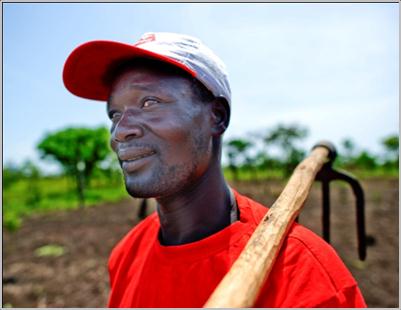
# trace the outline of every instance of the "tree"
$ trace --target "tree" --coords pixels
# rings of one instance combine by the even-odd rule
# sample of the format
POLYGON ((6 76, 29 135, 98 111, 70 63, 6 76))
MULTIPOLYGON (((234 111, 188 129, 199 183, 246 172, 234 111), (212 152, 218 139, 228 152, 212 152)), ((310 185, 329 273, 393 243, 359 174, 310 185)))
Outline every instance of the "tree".
POLYGON ((107 184, 112 185, 120 185, 124 183, 123 175, 119 161, 117 156, 113 153, 111 153, 103 160, 99 163, 94 171, 93 176, 98 180, 107 182, 107 184))
POLYGON ((390 167, 394 167, 398 168, 399 164, 399 139, 398 135, 390 135, 382 140, 382 144, 385 150, 385 166, 390 167))
POLYGON ((85 189, 94 170, 97 164, 104 159, 111 151, 109 147, 109 131, 104 127, 92 128, 73 128, 71 127, 46 135, 37 147, 42 154, 42 158, 51 158, 60 164, 66 174, 74 178, 76 185, 77 194, 80 206, 84 206, 85 200, 85 189))
POLYGON ((24 177, 30 182, 26 183, 29 184, 26 195, 26 201, 25 199, 26 204, 32 207, 37 207, 39 204, 42 197, 42 194, 40 189, 39 182, 41 175, 42 175, 40 169, 30 160, 26 160, 21 167, 21 171, 24 177))
POLYGON ((281 149, 283 157, 283 164, 285 175, 290 175, 298 163, 302 160, 305 155, 305 151, 296 146, 296 143, 302 140, 307 136, 308 132, 307 128, 295 124, 291 125, 287 125, 279 124, 268 133, 264 138, 264 142, 268 147, 274 145, 281 149))
POLYGON ((7 189, 12 186, 11 185, 15 183, 19 180, 24 177, 24 176, 21 170, 16 164, 12 163, 6 163, 3 167, 3 173, 2 177, 3 183, 3 190, 7 189))
POLYGON ((341 165, 342 165, 348 169, 352 169, 355 168, 356 163, 355 162, 356 157, 358 156, 356 153, 356 145, 354 141, 350 138, 344 138, 340 143, 342 150, 338 155, 337 162, 341 165))
POLYGON ((230 139, 226 144, 226 148, 229 161, 229 169, 232 171, 234 180, 238 180, 238 169, 240 165, 245 163, 249 163, 249 157, 247 154, 248 149, 252 146, 252 143, 246 140, 242 139, 230 139))
POLYGON ((375 156, 371 154, 367 151, 362 151, 360 154, 353 159, 353 164, 360 169, 366 169, 371 170, 377 167, 377 160, 375 156))
POLYGON ((344 151, 344 156, 350 159, 351 158, 354 156, 355 151, 356 147, 354 141, 350 138, 346 138, 341 141, 341 146, 343 147, 344 151))

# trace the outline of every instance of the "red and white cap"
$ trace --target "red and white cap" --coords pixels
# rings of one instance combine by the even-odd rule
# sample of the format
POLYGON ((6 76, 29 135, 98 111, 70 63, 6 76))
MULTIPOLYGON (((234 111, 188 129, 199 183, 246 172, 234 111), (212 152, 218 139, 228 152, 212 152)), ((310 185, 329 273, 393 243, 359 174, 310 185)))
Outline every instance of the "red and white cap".
POLYGON ((177 66, 187 72, 198 80, 216 97, 223 97, 231 104, 231 93, 227 74, 224 63, 207 47, 199 39, 186 35, 161 32, 159 33, 145 33, 140 40, 132 45, 113 41, 90 41, 79 46, 70 54, 65 63, 63 73, 63 80, 66 87, 71 93, 84 98, 104 101, 108 100, 111 86, 106 81, 106 75, 113 64, 139 57, 155 59, 177 66))

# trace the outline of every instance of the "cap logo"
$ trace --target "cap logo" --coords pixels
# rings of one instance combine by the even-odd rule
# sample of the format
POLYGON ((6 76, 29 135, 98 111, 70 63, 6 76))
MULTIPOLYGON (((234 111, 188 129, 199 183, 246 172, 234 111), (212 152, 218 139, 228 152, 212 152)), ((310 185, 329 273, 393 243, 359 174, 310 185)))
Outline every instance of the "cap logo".
POLYGON ((134 46, 136 46, 149 42, 155 41, 156 39, 155 34, 145 34, 145 35, 141 37, 139 41, 134 44, 134 46))

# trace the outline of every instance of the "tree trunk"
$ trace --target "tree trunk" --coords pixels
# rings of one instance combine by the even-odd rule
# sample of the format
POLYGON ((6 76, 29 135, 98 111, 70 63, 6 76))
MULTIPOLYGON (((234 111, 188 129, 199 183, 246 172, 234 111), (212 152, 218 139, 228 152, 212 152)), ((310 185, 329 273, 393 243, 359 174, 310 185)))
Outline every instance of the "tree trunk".
POLYGON ((238 173, 238 167, 234 165, 229 165, 229 169, 231 170, 233 177, 234 181, 238 181, 239 178, 238 173))
POLYGON ((85 205, 85 197, 84 193, 85 187, 85 183, 84 176, 82 171, 77 170, 75 173, 76 180, 78 200, 78 204, 80 208, 83 208, 85 205))

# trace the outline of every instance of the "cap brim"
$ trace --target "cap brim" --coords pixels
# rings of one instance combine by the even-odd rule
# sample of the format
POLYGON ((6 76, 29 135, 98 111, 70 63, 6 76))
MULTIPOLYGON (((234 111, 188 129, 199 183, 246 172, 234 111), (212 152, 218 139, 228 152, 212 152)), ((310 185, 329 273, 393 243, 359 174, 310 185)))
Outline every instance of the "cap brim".
POLYGON ((80 97, 95 100, 108 101, 111 86, 106 83, 106 75, 112 66, 119 62, 139 57, 145 57, 160 60, 176 66, 191 74, 192 76, 196 77, 196 72, 183 64, 173 59, 132 45, 109 41, 90 41, 79 46, 70 54, 65 63, 63 71, 63 81, 66 88, 72 93, 80 97))

